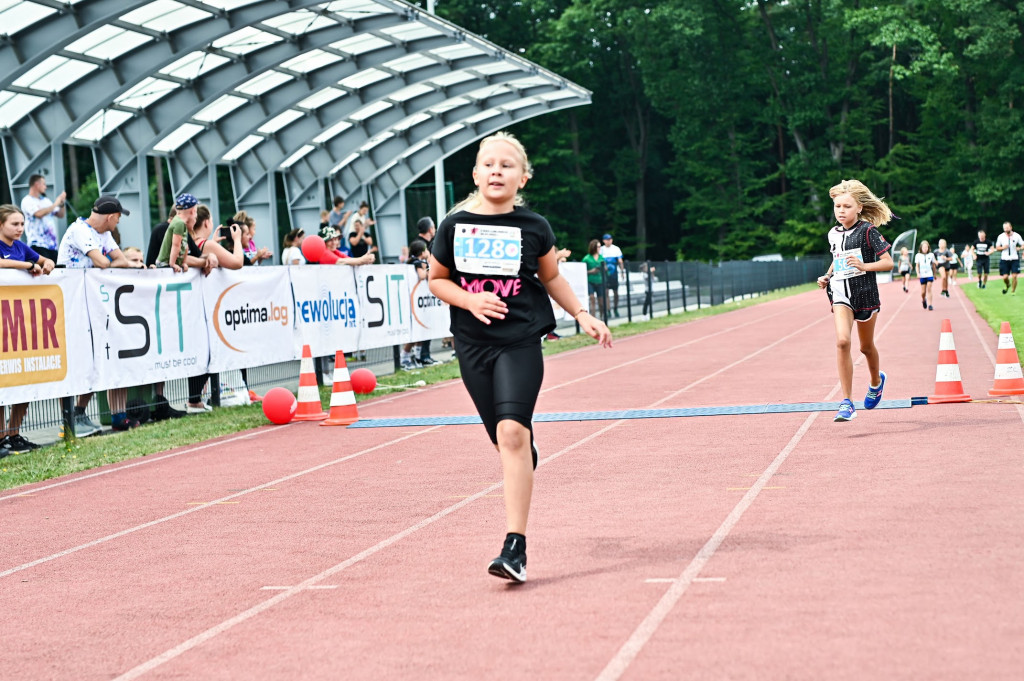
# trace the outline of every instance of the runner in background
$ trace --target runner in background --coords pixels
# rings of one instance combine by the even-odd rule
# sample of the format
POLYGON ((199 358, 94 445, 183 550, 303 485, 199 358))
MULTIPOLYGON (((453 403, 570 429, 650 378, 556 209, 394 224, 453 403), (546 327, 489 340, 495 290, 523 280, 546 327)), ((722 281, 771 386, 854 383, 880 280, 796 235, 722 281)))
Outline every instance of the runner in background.
POLYGON ((990 255, 994 248, 993 243, 987 239, 985 230, 978 230, 978 238, 974 245, 974 252, 976 260, 978 272, 978 287, 983 289, 986 288, 990 269, 990 255))
POLYGON ((604 324, 587 313, 558 269, 555 236, 547 219, 527 209, 519 193, 533 174, 523 145, 513 135, 498 133, 481 141, 472 175, 478 190, 454 207, 438 228, 431 250, 429 280, 432 293, 450 306, 452 332, 458 343, 460 373, 491 440, 500 454, 503 471, 507 534, 500 555, 488 563, 489 574, 519 582, 526 581, 526 530, 538 453, 532 437, 532 419, 544 372, 541 338, 556 327, 549 296, 573 315, 582 329, 606 347, 611 347, 611 334, 604 324))
POLYGON ((932 301, 932 289, 934 280, 936 265, 936 260, 934 254, 930 252, 930 245, 928 241, 923 240, 920 245, 920 252, 915 255, 915 270, 919 279, 921 286, 922 307, 927 310, 933 310, 932 301))
POLYGON ((903 280, 903 288, 904 292, 908 292, 909 290, 908 286, 912 270, 911 263, 911 259, 907 247, 901 248, 898 266, 899 273, 903 280))
POLYGON ((938 240, 938 246, 934 253, 934 256, 937 264, 935 278, 941 278, 941 286, 940 295, 948 298, 948 282, 950 271, 950 262, 949 257, 951 252, 947 247, 947 243, 945 239, 938 240))
POLYGON ((960 256, 961 261, 965 270, 968 281, 973 277, 974 252, 971 244, 965 244, 964 248, 960 256))
POLYGON ((995 250, 1000 252, 1000 274, 1003 278, 1004 284, 1003 292, 1004 296, 1011 288, 1011 277, 1012 279, 1012 294, 1016 295, 1017 282, 1020 269, 1020 252, 1024 247, 1024 238, 1013 230, 1011 223, 1007 221, 1003 223, 1003 233, 997 238, 995 250))
POLYGON ((865 409, 873 409, 881 400, 887 374, 879 370, 880 358, 873 338, 880 302, 875 272, 891 271, 893 267, 890 245, 876 228, 892 220, 892 210, 858 180, 846 180, 831 188, 829 194, 833 198, 835 216, 838 222, 827 234, 833 261, 827 273, 818 279, 819 288, 828 288, 835 325, 838 370, 843 398, 834 421, 845 422, 857 417, 851 397, 853 377, 851 331, 856 320, 861 352, 866 358, 871 380, 864 402, 865 409))

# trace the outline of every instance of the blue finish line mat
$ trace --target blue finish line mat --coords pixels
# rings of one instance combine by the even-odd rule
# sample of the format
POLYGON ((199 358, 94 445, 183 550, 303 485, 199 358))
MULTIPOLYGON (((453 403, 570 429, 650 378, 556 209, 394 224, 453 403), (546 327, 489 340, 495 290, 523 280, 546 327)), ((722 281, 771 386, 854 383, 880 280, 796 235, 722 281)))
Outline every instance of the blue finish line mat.
MULTIPOLYGON (((839 408, 839 402, 816 402, 787 404, 774 403, 744 406, 728 406, 658 409, 633 409, 609 411, 542 413, 534 415, 534 422, 588 421, 660 418, 676 418, 702 416, 758 414, 834 411, 839 408)), ((481 424, 480 418, 475 415, 459 416, 429 416, 394 418, 362 419, 347 427, 352 428, 367 428, 481 424)), ((916 404, 926 404, 926 398, 910 398, 898 400, 886 400, 879 404, 875 409, 895 409, 910 408, 916 404)), ((863 402, 856 402, 856 409, 863 409, 863 402)))

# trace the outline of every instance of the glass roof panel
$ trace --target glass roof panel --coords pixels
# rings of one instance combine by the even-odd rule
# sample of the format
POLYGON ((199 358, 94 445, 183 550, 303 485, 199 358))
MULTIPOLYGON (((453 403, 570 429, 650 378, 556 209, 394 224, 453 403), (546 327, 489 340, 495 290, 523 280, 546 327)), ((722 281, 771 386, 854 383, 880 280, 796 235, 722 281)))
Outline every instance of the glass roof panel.
POLYGON ((76 139, 93 142, 99 141, 122 124, 133 117, 132 113, 116 110, 105 109, 98 112, 70 136, 76 139))
POLYGON ((472 70, 484 75, 492 75, 522 70, 519 66, 515 64, 507 62, 492 62, 494 63, 484 64, 476 67, 472 70))
POLYGON ((424 67, 438 64, 437 60, 431 58, 422 54, 411 54, 385 63, 384 67, 403 73, 407 73, 416 69, 424 67))
POLYGON ((324 9, 337 14, 348 19, 357 19, 386 13, 392 11, 374 2, 362 0, 337 0, 325 3, 324 9))
POLYGON ((378 101, 370 104, 351 114, 350 118, 357 121, 361 121, 392 107, 391 103, 384 101, 378 101))
POLYGON ((473 124, 483 121, 501 114, 501 111, 496 109, 489 109, 473 115, 464 120, 465 122, 473 124))
POLYGON ((505 111, 512 111, 530 106, 536 105, 538 103, 536 99, 532 97, 528 97, 526 98, 518 99, 502 104, 500 108, 505 111))
POLYGON ((249 5, 261 0, 201 0, 202 4, 217 8, 223 10, 231 10, 249 5))
POLYGON ((429 109, 430 112, 436 114, 443 113, 452 109, 468 104, 469 100, 463 97, 457 97, 445 101, 429 109))
POLYGON ((484 52, 475 46, 465 43, 452 45, 438 48, 430 51, 430 53, 435 55, 443 60, 452 60, 484 54, 484 52))
POLYGON ((402 131, 412 127, 432 118, 432 115, 428 113, 418 113, 410 116, 393 126, 393 130, 402 131))
POLYGON ((343 160, 332 169, 329 174, 332 175, 336 173, 360 157, 359 153, 352 153, 343 160))
POLYGON ((145 79, 116 98, 115 102, 123 106, 133 108, 142 109, 180 87, 174 82, 150 77, 145 79))
POLYGON ((308 154, 315 148, 313 145, 304 145, 281 164, 281 168, 289 168, 308 154))
POLYGON ((101 59, 112 59, 152 40, 149 36, 110 25, 105 25, 92 32, 67 46, 67 51, 74 52, 101 59))
POLYGON ((327 17, 305 10, 300 10, 269 18, 262 23, 294 35, 300 35, 309 31, 316 30, 324 27, 338 25, 335 21, 327 17))
POLYGON ((343 52, 354 55, 359 55, 373 50, 392 45, 392 43, 378 36, 367 34, 362 34, 331 44, 331 47, 343 52))
POLYGON ((402 41, 410 41, 423 38, 437 36, 443 33, 433 27, 413 22, 382 29, 380 32, 396 38, 402 41))
POLYGON ((313 139, 315 143, 320 144, 324 143, 345 131, 353 127, 353 123, 346 120, 342 120, 328 128, 322 133, 313 139))
POLYGON ((402 154, 402 158, 407 158, 422 149, 432 144, 431 140, 425 139, 413 145, 405 150, 402 154))
POLYGON ((164 152, 173 152, 203 130, 203 126, 187 122, 161 140, 153 147, 155 151, 164 152))
POLYGON ((341 61, 343 58, 337 55, 317 49, 300 55, 281 64, 282 68, 303 73, 307 73, 327 65, 341 61))
POLYGON ((325 88, 299 102, 297 106, 306 109, 314 110, 324 105, 341 97, 347 96, 348 92, 334 88, 325 88))
POLYGON ((289 109, 269 120, 257 129, 259 133, 272 134, 288 124, 306 115, 302 112, 294 109, 289 109))
POLYGON ((237 87, 236 90, 245 94, 256 95, 262 94, 285 82, 291 81, 294 76, 277 71, 266 71, 237 87))
POLYGON ((579 96, 579 93, 572 90, 567 90, 562 89, 540 94, 536 96, 539 99, 547 101, 555 101, 579 96))
POLYGON ((438 140, 464 129, 465 125, 461 123, 457 123, 445 127, 440 131, 431 136, 431 139, 438 140))
POLYGON ((0 127, 9 127, 47 101, 45 98, 32 95, 14 93, 7 91, 0 91, 0 127))
POLYGON ((4 28, 5 32, 10 36, 56 12, 56 9, 18 0, 8 1, 0 5, 0 23, 4 28))
POLYGON ((186 80, 193 80, 229 61, 229 58, 203 51, 197 51, 184 56, 161 70, 160 73, 186 80))
POLYGON ((445 87, 455 84, 472 80, 476 77, 472 73, 465 71, 456 71, 449 73, 440 75, 432 79, 432 82, 440 86, 445 87))
POLYGON ((227 161, 233 161, 240 157, 247 152, 262 142, 264 138, 257 135, 249 135, 224 155, 223 159, 227 161))
POLYGON ((266 46, 282 41, 281 37, 250 27, 245 27, 215 41, 212 46, 234 54, 243 55, 266 46))
POLYGON ((218 120, 234 110, 247 104, 249 100, 233 95, 223 95, 213 102, 195 114, 194 119, 207 122, 218 120))
POLYGON ((373 83, 394 77, 390 74, 376 69, 368 69, 356 73, 340 81, 339 84, 346 88, 357 89, 365 87, 373 83))
POLYGON ((50 56, 33 68, 14 81, 14 85, 46 91, 60 92, 67 86, 72 84, 87 74, 100 68, 94 64, 57 56, 50 56))
POLYGON ((358 149, 361 152, 366 152, 377 146, 388 139, 394 137, 394 132, 387 131, 374 136, 358 149))
POLYGON ((434 91, 434 89, 428 85, 420 83, 408 86, 399 90, 388 96, 389 99, 398 102, 404 102, 415 97, 434 91))
POLYGON ((171 32, 192 23, 197 22, 209 17, 210 13, 201 9, 181 4, 172 0, 151 0, 148 4, 122 16, 120 20, 158 31, 171 32))

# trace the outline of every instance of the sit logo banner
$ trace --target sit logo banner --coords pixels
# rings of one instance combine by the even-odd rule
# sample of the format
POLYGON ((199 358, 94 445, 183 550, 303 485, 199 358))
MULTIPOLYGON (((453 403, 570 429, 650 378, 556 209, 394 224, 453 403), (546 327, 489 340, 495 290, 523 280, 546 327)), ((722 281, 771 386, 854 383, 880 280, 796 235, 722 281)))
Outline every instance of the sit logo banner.
POLYGON ((199 271, 176 273, 168 268, 141 272, 113 269, 91 272, 86 279, 86 296, 93 336, 93 351, 98 384, 110 387, 121 387, 162 380, 170 372, 186 374, 205 372, 209 353, 205 328, 185 321, 202 318, 203 304, 199 271))
POLYGON ((411 333, 410 282, 416 277, 412 267, 404 265, 380 265, 358 268, 356 276, 363 322, 360 337, 360 347, 366 349, 408 342, 411 333))
POLYGON ((203 295, 208 316, 210 358, 209 367, 212 372, 253 367, 298 357, 294 321, 292 292, 287 268, 251 267, 235 271, 219 269, 213 271, 203 282, 203 295))
POLYGON ((410 289, 409 302, 410 315, 412 319, 411 330, 411 343, 450 335, 450 307, 431 293, 427 279, 420 279, 417 271, 413 267, 409 278, 413 283, 410 289))

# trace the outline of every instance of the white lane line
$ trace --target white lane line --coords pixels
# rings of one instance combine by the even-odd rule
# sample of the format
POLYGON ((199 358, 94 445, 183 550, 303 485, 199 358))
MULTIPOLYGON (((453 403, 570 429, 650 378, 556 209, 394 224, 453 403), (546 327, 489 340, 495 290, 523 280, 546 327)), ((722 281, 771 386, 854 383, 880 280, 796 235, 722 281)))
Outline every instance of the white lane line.
MULTIPOLYGON (((313 585, 306 587, 309 590, 330 590, 339 588, 339 585, 313 585)), ((285 591, 294 588, 293 586, 264 586, 260 588, 262 590, 285 591)))
POLYGON ((125 536, 168 522, 254 492, 260 491, 329 467, 430 432, 438 429, 442 426, 434 426, 427 429, 415 432, 363 450, 277 479, 206 503, 123 530, 59 552, 9 569, 0 573, 0 579, 16 573, 125 536))
POLYGON ((761 475, 754 485, 744 496, 654 607, 637 627, 601 673, 596 677, 597 681, 611 681, 619 679, 651 638, 661 624, 685 593, 687 589, 711 559, 719 547, 755 500, 759 493, 808 431, 820 412, 813 412, 805 420, 797 432, 761 475))
MULTIPOLYGON (((497 482, 476 493, 401 531, 346 560, 227 620, 210 628, 119 676, 113 681, 126 681, 137 678, 250 619, 325 579, 338 573, 372 556, 382 550, 479 499, 484 498, 502 487, 502 482, 497 482)), ((557 452, 539 461, 538 467, 545 465, 599 437, 627 421, 621 419, 613 422, 557 452)), ((815 324, 820 323, 820 319, 729 365, 734 366, 747 359, 754 357, 815 324)), ((652 404, 647 408, 652 408, 705 379, 699 380, 652 404)), ((713 375, 721 373, 725 369, 719 369, 713 375)))
MULTIPOLYGON (((821 412, 813 412, 804 421, 798 430, 737 504, 716 531, 673 583, 655 606, 633 632, 617 653, 597 677, 595 681, 613 681, 619 679, 653 636, 660 625, 685 593, 690 584, 696 581, 701 571, 707 564, 725 539, 808 431, 821 412)), ((880 339, 907 303, 906 298, 876 335, 880 339)), ((830 400, 842 388, 838 381, 825 399, 830 400)), ((855 364, 861 363, 863 356, 855 364)))
MULTIPOLYGON (((319 582, 371 557, 375 554, 422 529, 461 509, 476 500, 500 488, 503 483, 495 483, 468 498, 450 506, 389 537, 340 563, 254 606, 223 622, 212 627, 117 677, 114 681, 126 681, 137 678, 190 650, 204 643, 282 602, 314 586, 319 582)), ((542 465, 602 435, 624 420, 620 420, 580 440, 538 462, 542 465)))
POLYGON ((105 475, 191 453, 216 446, 254 437, 261 434, 268 433, 287 426, 275 426, 268 429, 263 429, 227 439, 210 442, 160 456, 149 456, 124 465, 115 465, 97 472, 68 478, 54 483, 37 487, 29 487, 27 491, 0 497, 0 501, 23 496, 28 496, 37 492, 51 489, 105 475))
MULTIPOLYGON (((997 361, 995 356, 990 349, 990 344, 993 342, 991 338, 986 339, 978 325, 975 318, 978 314, 975 312, 971 312, 967 307, 964 301, 966 297, 965 293, 957 296, 960 304, 963 309, 967 314, 967 318, 980 342, 984 351, 988 358, 994 370, 997 365, 997 361)), ((1016 409, 1022 421, 1024 421, 1024 405, 1016 404, 1016 409)))

